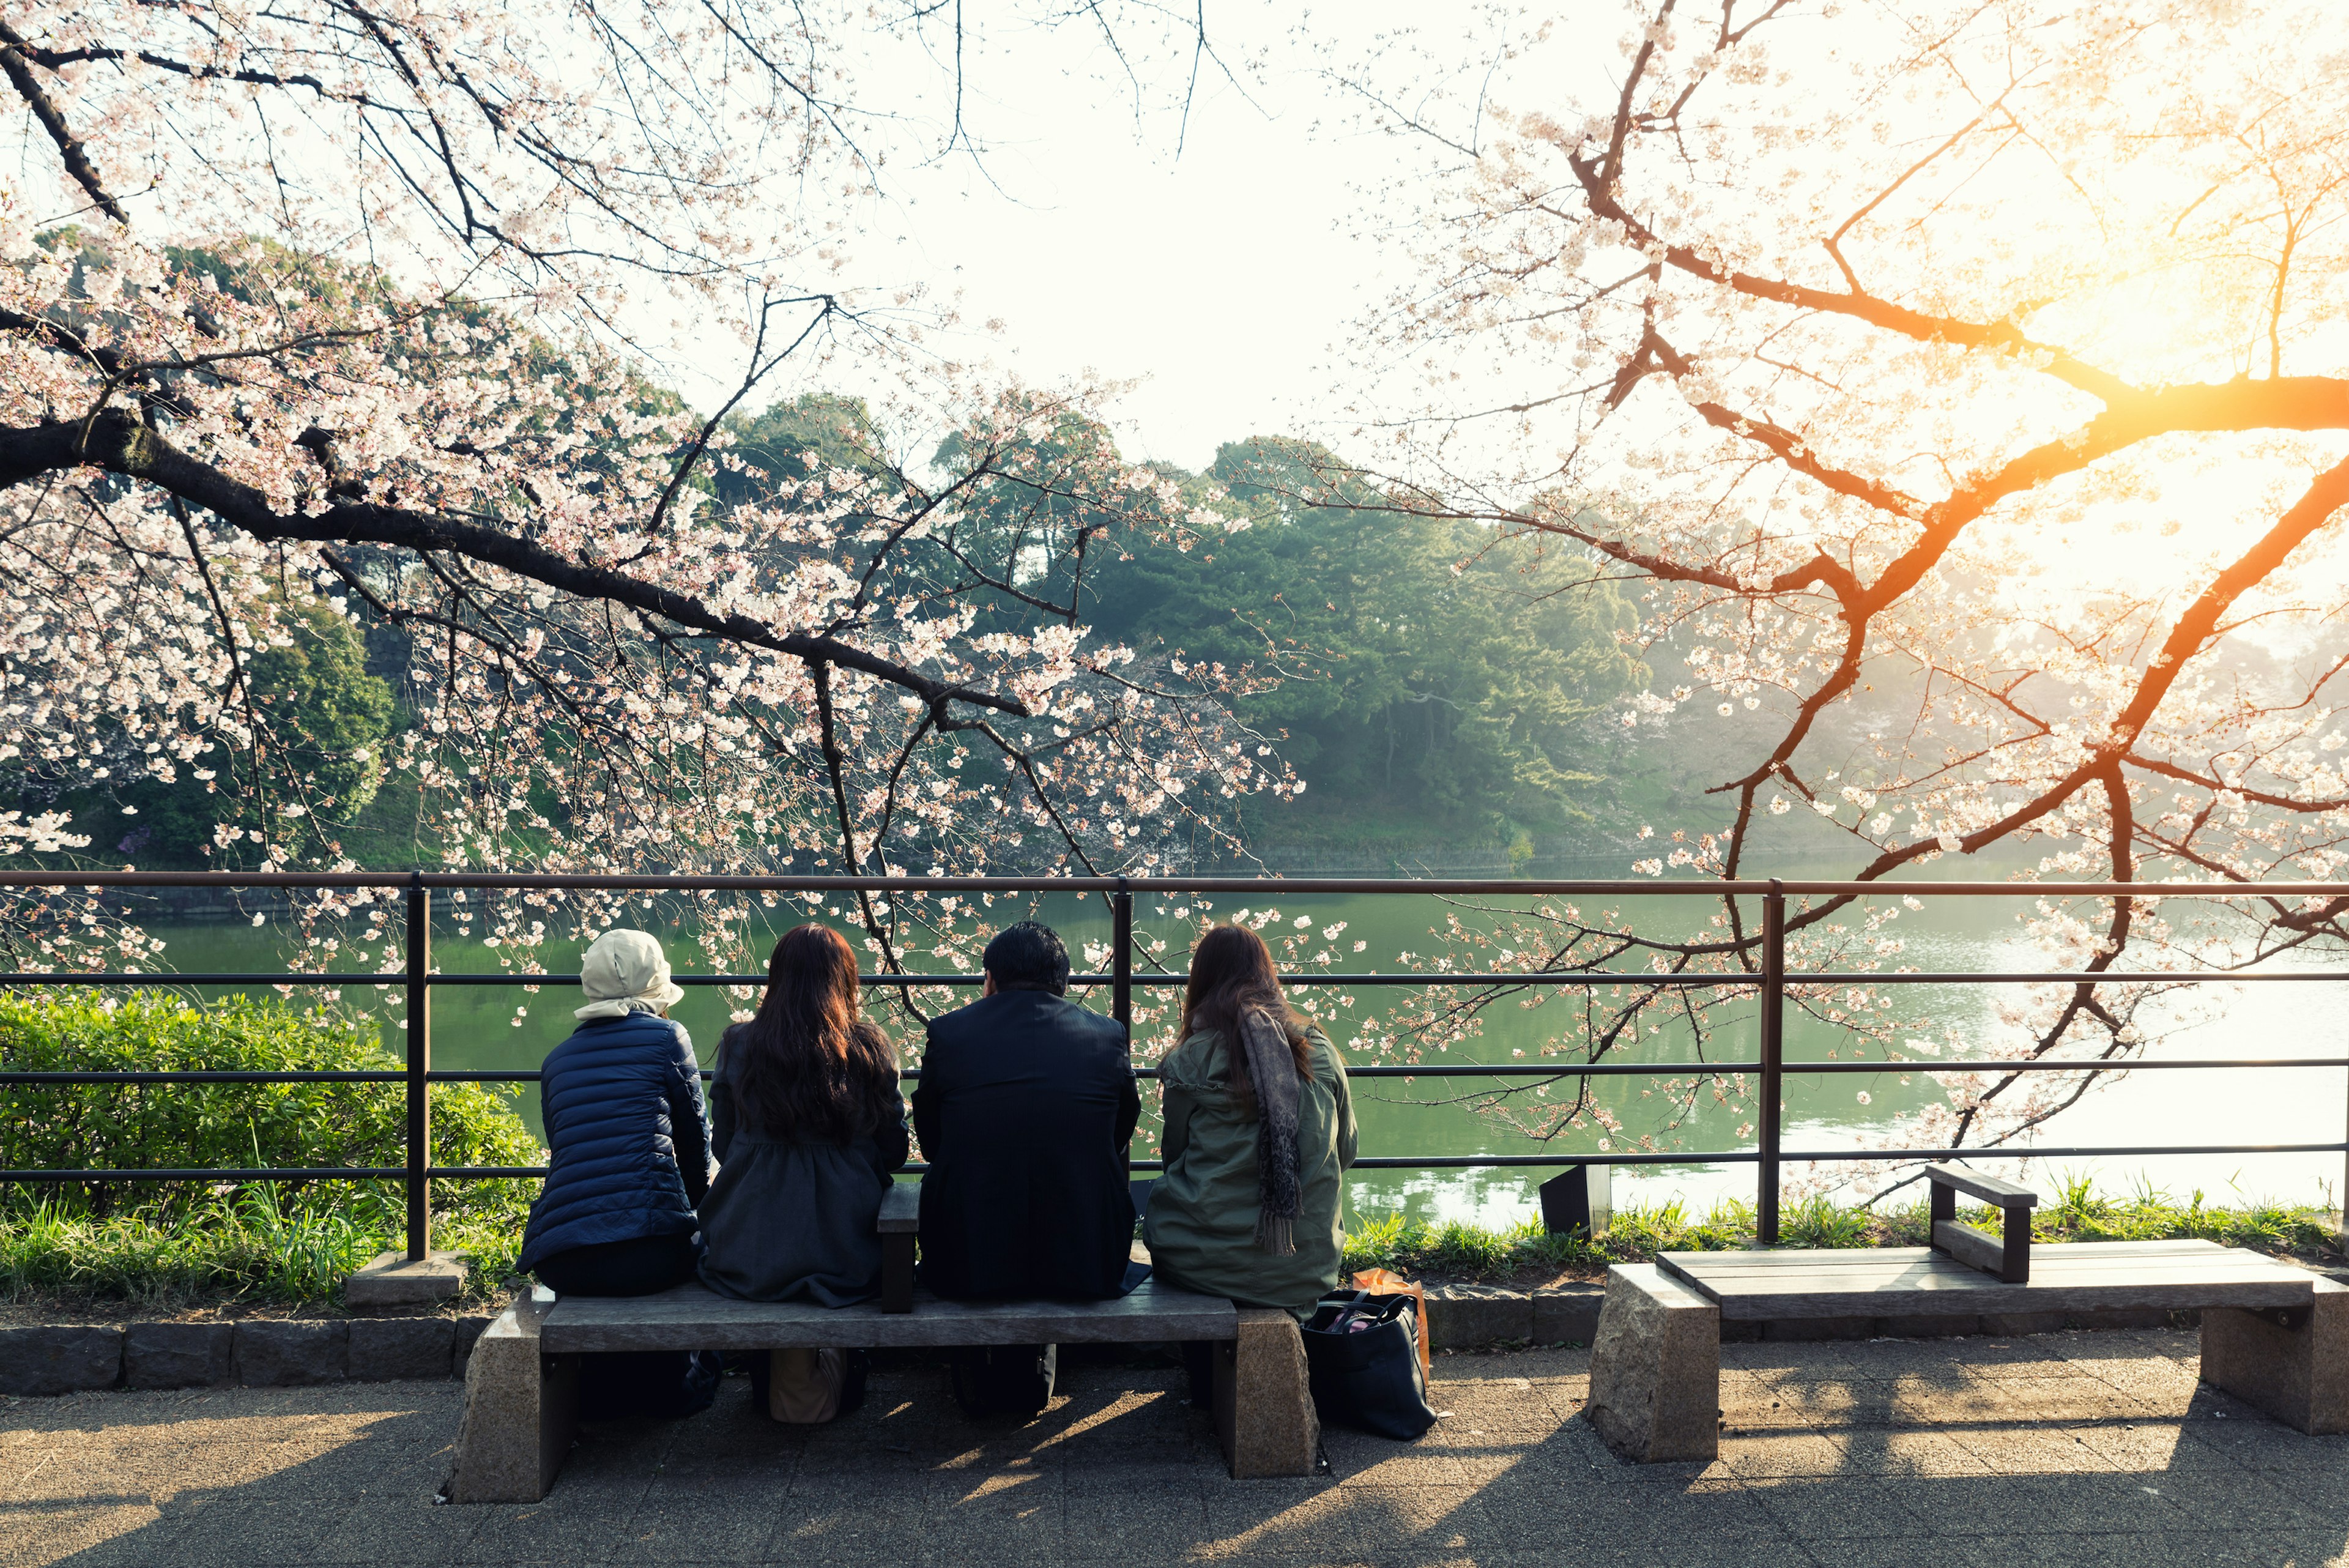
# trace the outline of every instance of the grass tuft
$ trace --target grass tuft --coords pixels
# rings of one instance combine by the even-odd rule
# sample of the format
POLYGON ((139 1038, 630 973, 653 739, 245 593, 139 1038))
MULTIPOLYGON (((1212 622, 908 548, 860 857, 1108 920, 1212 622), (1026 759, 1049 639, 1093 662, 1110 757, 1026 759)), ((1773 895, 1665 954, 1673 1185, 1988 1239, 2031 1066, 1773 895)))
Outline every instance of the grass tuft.
MULTIPOLYGON (((1651 1260, 1660 1251, 1722 1250, 1754 1246, 1755 1214, 1751 1203, 1726 1199, 1698 1219, 1676 1199, 1658 1206, 1624 1208, 1598 1237, 1544 1234, 1534 1220, 1499 1231, 1451 1221, 1434 1227, 1397 1213, 1357 1219, 1346 1240, 1344 1266, 1348 1272, 1382 1266, 1400 1272, 1481 1280, 1651 1260)), ((2211 1207, 2199 1190, 2182 1204, 2149 1189, 2117 1199, 2097 1193, 2087 1181, 2065 1179, 2051 1204, 2034 1212, 2033 1241, 2049 1244, 2084 1241, 2196 1239, 2275 1254, 2336 1260, 2343 1254, 2330 1211, 2262 1199, 2232 1207, 2211 1207)), ((1809 1249, 1924 1245, 1930 1231, 1926 1202, 1889 1209, 1838 1205, 1813 1196, 1781 1213, 1782 1245, 1809 1249)), ((1959 1211, 1961 1219, 1996 1232, 2001 1219, 1986 1207, 1959 1211)))
MULTIPOLYGON (((403 1215, 383 1197, 365 1191, 329 1198, 313 1191, 289 1200, 267 1182, 246 1187, 194 1210, 172 1203, 96 1217, 48 1200, 13 1208, 0 1221, 0 1303, 118 1303, 156 1309, 242 1302, 290 1305, 336 1302, 343 1280, 380 1252, 402 1245, 403 1215)), ((474 1262, 465 1295, 475 1301, 492 1298, 511 1277, 520 1238, 502 1223, 460 1222, 435 1227, 435 1248, 462 1252, 474 1262)))

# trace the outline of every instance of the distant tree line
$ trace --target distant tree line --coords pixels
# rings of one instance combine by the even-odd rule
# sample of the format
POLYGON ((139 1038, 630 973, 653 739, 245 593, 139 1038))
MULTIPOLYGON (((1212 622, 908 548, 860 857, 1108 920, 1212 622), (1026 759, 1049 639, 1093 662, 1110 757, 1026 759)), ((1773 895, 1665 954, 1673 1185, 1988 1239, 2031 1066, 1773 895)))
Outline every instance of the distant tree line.
MULTIPOLYGON (((1611 587, 1556 570, 1557 547, 1468 523, 1387 507, 1369 484, 1331 486, 1322 476, 1343 465, 1314 443, 1257 437, 1223 444, 1204 473, 1154 463, 1195 521, 1102 553, 1111 524, 1071 497, 1012 482, 998 485, 957 534, 935 542, 944 568, 992 588, 989 608, 1009 629, 1040 601, 1077 606, 1083 625, 1177 664, 1217 663, 1238 677, 1237 716, 1270 740, 1309 786, 1300 805, 1258 809, 1257 819, 1372 813, 1444 833, 1553 834, 1572 827, 1605 804, 1604 780, 1592 770, 1598 724, 1650 675, 1628 636, 1638 617, 1611 587)), ((721 500, 740 503, 880 449, 867 410, 854 399, 810 394, 735 423, 736 459, 716 480, 721 500)), ((1112 434, 1094 422, 1065 418, 1040 441, 1064 455, 1115 447, 1112 434)))

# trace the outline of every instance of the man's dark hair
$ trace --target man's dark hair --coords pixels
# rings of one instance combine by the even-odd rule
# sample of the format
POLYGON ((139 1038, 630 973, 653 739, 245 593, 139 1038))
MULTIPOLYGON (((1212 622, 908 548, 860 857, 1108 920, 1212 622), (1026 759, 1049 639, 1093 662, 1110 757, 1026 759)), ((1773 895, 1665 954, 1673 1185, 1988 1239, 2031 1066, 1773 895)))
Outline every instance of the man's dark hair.
POLYGON ((1002 929, 987 944, 982 960, 984 969, 992 974, 999 991, 1043 991, 1064 995, 1071 965, 1061 940, 1052 929, 1036 921, 1024 920, 1002 929))

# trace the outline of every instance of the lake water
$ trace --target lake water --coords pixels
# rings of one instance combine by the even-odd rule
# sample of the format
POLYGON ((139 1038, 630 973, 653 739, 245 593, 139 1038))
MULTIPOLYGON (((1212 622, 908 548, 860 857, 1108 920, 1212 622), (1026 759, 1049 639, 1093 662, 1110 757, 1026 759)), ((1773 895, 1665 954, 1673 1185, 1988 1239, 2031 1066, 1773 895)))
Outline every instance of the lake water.
MULTIPOLYGON (((2331 1069, 2141 1072, 2111 1082, 2046 1126, 2039 1139, 2050 1147, 2339 1141, 2349 1116, 2349 1072, 2331 1069)), ((1400 954, 1438 955, 1447 917, 1490 924, 1458 903, 1419 893, 1299 897, 1268 887, 1267 897, 1137 899, 1137 929, 1167 943, 1168 968, 1179 968, 1196 920, 1278 909, 1277 926, 1341 972, 1405 969, 1400 954)), ((2341 1054, 2349 997, 2336 982, 2311 981, 2208 985, 2149 1002, 2141 1016, 2154 1057, 2232 1058, 2341 1054)), ((1470 1103, 1492 1080, 1444 1079, 1434 1067, 1414 1079, 1361 1079, 1353 1085, 1364 1155, 1573 1154, 1602 1158, 1597 1126, 1537 1142, 1470 1103)), ((2048 1189, 2059 1176, 2089 1176, 2109 1192, 2143 1188, 2228 1203, 2259 1196, 2329 1202, 2342 1183, 2342 1157, 2320 1154, 2040 1159, 1991 1167, 2048 1189)), ((569 1031, 576 990, 455 986, 434 993, 433 1062, 438 1068, 530 1069, 569 1031)), ((1787 1074, 1784 1141, 1787 1149, 1858 1147, 1885 1141, 1897 1114, 1929 1105, 1935 1081, 1907 1065, 1876 1074, 1787 1074)), ((2016 922, 2033 898, 1938 899, 1888 926, 1906 950, 1882 961, 1925 970, 2036 970, 2048 966, 2016 922)), ((1357 1209, 1503 1223, 1534 1214, 1541 1169, 1358 1172, 1351 1191, 1357 1209)), ((1602 1078, 1596 1097, 1621 1124, 1615 1148, 1651 1135, 1668 1151, 1751 1147, 1749 1107, 1701 1101, 1667 1127, 1668 1102, 1637 1078, 1602 1078)), ((1575 1023, 1573 991, 1554 991, 1537 1007, 1505 999, 1485 1013, 1481 1033, 1434 1062, 1530 1061, 1575 1023)), ((1967 1040, 1969 1056, 2020 1030, 1999 1020, 1993 987, 1899 988, 1905 1033, 1967 1040)), ((159 927, 171 967, 190 971, 270 967, 284 962, 284 934, 270 924, 159 927)), ((1701 1210, 1723 1196, 1753 1197, 1754 1166, 1689 1164, 1617 1168, 1618 1204, 1682 1199, 1701 1210)), ((1365 987, 1316 993, 1327 1026, 1350 1058, 1366 1029, 1424 1005, 1425 990, 1365 987)), ((1099 898, 1058 894, 1027 903, 998 898, 989 922, 1036 915, 1061 929, 1073 954, 1109 939, 1108 910, 1099 898)), ((1791 1064, 1859 1054, 1842 1029, 1789 1005, 1786 1056, 1791 1064)), ((1642 929, 1690 929, 1719 908, 1709 899, 1651 897, 1609 906, 1642 929)), ((1693 1032, 1669 1020, 1607 1060, 1672 1064, 1697 1059, 1693 1032)), ((730 1012, 745 1002, 697 987, 677 1009, 706 1062, 730 1012)), ((1749 1003, 1721 1012, 1704 1053, 1713 1061, 1753 1061, 1758 1048, 1749 1003)), ((435 961, 446 972, 494 972, 500 954, 436 921, 435 961)), ((1137 996, 1137 1056, 1149 1059, 1171 1043, 1171 991, 1137 996)), ((683 932, 646 910, 641 922, 664 939, 682 971, 698 952, 683 932)), ((902 1039, 918 1044, 918 1024, 876 996, 877 1015, 902 1039)), ((578 946, 554 942, 538 950, 547 970, 575 972, 578 946)), ((536 1125, 535 1093, 523 1093, 520 1108, 536 1125)), ((375 1006, 373 994, 353 990, 345 1003, 375 1006)), ((1106 1011, 1106 987, 1086 999, 1106 1011)))

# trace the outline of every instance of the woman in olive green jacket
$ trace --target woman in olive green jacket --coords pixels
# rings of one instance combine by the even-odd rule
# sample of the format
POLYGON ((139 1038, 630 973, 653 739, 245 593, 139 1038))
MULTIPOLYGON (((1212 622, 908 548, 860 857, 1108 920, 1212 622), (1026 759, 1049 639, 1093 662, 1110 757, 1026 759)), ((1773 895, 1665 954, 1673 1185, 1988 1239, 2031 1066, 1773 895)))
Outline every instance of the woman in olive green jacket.
POLYGON ((1221 926, 1206 932, 1195 950, 1181 1021, 1181 1044, 1161 1063, 1165 1170, 1151 1191, 1143 1234, 1156 1273, 1170 1283, 1244 1304, 1285 1309, 1302 1318, 1339 1282, 1342 1251, 1343 1172, 1356 1158, 1356 1128, 1343 1065, 1328 1037, 1287 1004, 1267 944, 1245 926, 1221 926))

